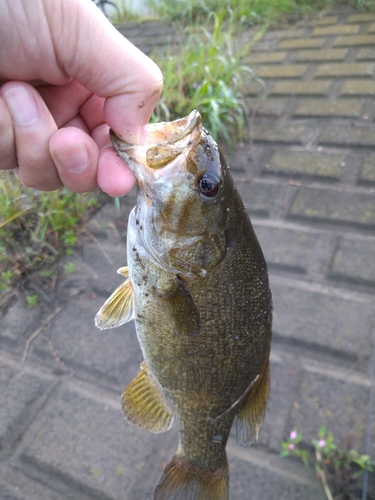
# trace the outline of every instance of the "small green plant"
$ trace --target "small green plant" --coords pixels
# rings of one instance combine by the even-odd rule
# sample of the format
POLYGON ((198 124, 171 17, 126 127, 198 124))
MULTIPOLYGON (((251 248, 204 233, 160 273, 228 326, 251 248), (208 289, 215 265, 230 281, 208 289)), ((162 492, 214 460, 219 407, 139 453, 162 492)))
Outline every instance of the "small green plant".
POLYGON ((26 298, 27 308, 31 308, 37 305, 38 301, 39 298, 37 294, 32 294, 34 295, 28 295, 24 298, 26 298))
POLYGON ((117 24, 140 21, 142 19, 148 17, 147 12, 143 12, 144 15, 142 17, 142 10, 147 11, 146 7, 140 10, 135 8, 138 4, 135 2, 129 2, 126 0, 117 0, 115 4, 116 8, 115 12, 110 16, 110 20, 113 24, 117 24))
MULTIPOLYGON (((318 432, 318 439, 314 439, 310 442, 314 450, 314 457, 313 462, 317 476, 321 481, 328 500, 333 500, 332 494, 327 482, 327 474, 329 473, 335 484, 335 486, 340 488, 342 493, 348 488, 349 484, 362 475, 365 470, 372 472, 375 465, 370 456, 366 454, 359 454, 356 450, 352 449, 345 451, 339 448, 335 442, 332 433, 326 431, 326 427, 322 426, 318 432)), ((295 456, 302 460, 305 466, 309 465, 311 461, 310 451, 301 447, 301 443, 303 439, 302 433, 296 430, 292 430, 287 440, 281 443, 282 449, 280 457, 295 456)))
POLYGON ((349 6, 366 11, 374 11, 375 5, 373 0, 347 0, 344 2, 341 0, 199 0, 151 0, 151 3, 160 18, 172 21, 181 21, 188 24, 205 22, 208 14, 213 11, 217 12, 223 9, 233 11, 236 19, 239 24, 274 24, 308 15, 319 13, 326 12, 340 4, 345 3, 349 6))
POLYGON ((202 27, 190 35, 186 34, 180 48, 176 53, 162 54, 155 52, 153 56, 163 72, 165 84, 162 96, 156 108, 153 119, 157 121, 174 119, 186 115, 193 109, 198 109, 202 116, 205 126, 215 139, 222 136, 229 142, 231 137, 238 138, 242 137, 249 111, 243 90, 246 84, 255 79, 255 75, 250 67, 240 62, 246 50, 236 50, 234 42, 234 34, 235 27, 231 20, 227 18, 227 12, 223 10, 218 12, 211 12, 210 17, 213 22, 211 31, 202 27))
MULTIPOLYGON (((12 171, 0 172, 0 308, 6 303, 7 297, 21 277, 25 279, 35 269, 42 271, 44 265, 51 266, 59 255, 71 253, 76 242, 85 218, 97 205, 98 201, 96 193, 82 194, 73 193, 64 188, 54 192, 42 192, 22 186, 12 171)), ((48 278, 47 274, 40 277, 48 278)))
POLYGON ((75 264, 72 262, 70 261, 65 264, 65 268, 64 270, 65 274, 72 274, 74 272, 75 268, 75 264))

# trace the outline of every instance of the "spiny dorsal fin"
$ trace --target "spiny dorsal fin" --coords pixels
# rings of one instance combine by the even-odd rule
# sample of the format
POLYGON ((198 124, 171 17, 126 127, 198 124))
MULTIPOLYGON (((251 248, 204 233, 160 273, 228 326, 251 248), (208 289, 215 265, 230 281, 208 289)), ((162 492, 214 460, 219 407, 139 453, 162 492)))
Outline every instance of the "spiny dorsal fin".
MULTIPOLYGON (((134 319, 134 306, 133 291, 131 283, 129 279, 128 279, 119 286, 107 300, 96 315, 95 320, 95 325, 101 330, 115 328, 134 319)), ((128 268, 120 268, 120 270, 126 269, 128 268)))
POLYGON ((142 362, 140 371, 136 378, 125 388, 122 397, 122 407, 124 415, 127 421, 155 433, 163 432, 169 429, 173 422, 173 412, 172 412, 152 377, 149 373, 146 362, 142 362))
POLYGON ((245 446, 257 440, 262 423, 264 419, 269 392, 270 386, 270 366, 268 358, 265 363, 260 377, 247 396, 245 405, 237 416, 237 443, 242 446, 245 446))
POLYGON ((219 469, 214 471, 205 469, 199 469, 195 466, 175 455, 166 467, 159 483, 154 493, 154 500, 228 500, 228 487, 229 479, 227 462, 219 469))

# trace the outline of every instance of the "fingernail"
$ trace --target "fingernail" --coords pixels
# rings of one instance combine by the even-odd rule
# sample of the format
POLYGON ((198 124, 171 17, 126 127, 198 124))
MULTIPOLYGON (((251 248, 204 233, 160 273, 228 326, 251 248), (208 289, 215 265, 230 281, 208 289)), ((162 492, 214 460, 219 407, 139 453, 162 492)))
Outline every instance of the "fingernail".
POLYGON ((40 112, 33 94, 30 90, 24 87, 14 87, 4 93, 3 97, 11 114, 13 123, 20 126, 26 126, 31 125, 37 121, 40 117, 40 112))
POLYGON ((89 155, 86 147, 83 143, 78 145, 70 146, 60 150, 54 152, 54 156, 56 161, 62 169, 70 173, 81 173, 88 167, 89 163, 89 155))

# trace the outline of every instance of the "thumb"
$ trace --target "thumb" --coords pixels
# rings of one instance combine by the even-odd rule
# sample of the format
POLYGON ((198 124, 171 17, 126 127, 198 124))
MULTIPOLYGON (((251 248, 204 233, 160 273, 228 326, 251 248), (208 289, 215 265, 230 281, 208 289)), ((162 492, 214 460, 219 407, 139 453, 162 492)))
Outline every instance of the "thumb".
POLYGON ((163 81, 161 72, 157 65, 116 30, 91 0, 61 0, 54 2, 43 0, 45 10, 52 21, 51 30, 58 61, 64 72, 92 92, 101 97, 107 98, 104 108, 104 120, 125 142, 138 143, 142 140, 142 128, 149 120, 161 92, 163 81), (63 27, 69 26, 69 30, 63 27))

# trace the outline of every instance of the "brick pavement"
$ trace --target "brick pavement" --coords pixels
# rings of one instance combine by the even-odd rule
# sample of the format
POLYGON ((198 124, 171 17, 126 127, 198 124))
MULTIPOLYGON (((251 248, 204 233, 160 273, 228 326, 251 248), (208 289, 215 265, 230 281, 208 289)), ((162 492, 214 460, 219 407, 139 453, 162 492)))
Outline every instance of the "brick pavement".
MULTIPOLYGON (((375 332, 374 296, 375 292, 375 16, 339 13, 293 29, 267 32, 246 59, 266 82, 268 96, 262 98, 263 88, 255 83, 247 89, 253 113, 249 141, 235 149, 229 162, 268 261, 274 298, 274 338, 272 350, 272 389, 267 415, 257 447, 237 448, 234 437, 230 437, 231 500, 324 500, 324 494, 312 471, 293 459, 279 459, 280 443, 294 427, 300 429, 308 442, 324 423, 343 447, 350 442, 363 453, 371 383, 370 374, 375 332)), ((36 309, 26 309, 20 296, 0 320, 0 376, 2 391, 0 410, 0 498, 6 500, 149 500, 162 468, 176 447, 176 429, 158 436, 125 424, 118 401, 123 388, 137 373, 141 355, 132 324, 114 330, 99 332, 92 324, 98 308, 122 279, 114 271, 125 263, 126 218, 134 202, 134 192, 123 200, 120 217, 111 204, 105 206, 90 223, 91 234, 74 253, 75 272, 58 282, 50 309, 62 308, 31 343, 26 362, 22 362, 27 340, 49 316, 36 309)), ((133 24, 120 30, 148 53, 153 42, 162 45, 172 33, 169 28, 152 23, 140 26, 133 24)), ((373 419, 371 455, 375 458, 375 423, 373 419)), ((374 476, 367 499, 374 499, 374 476)))

